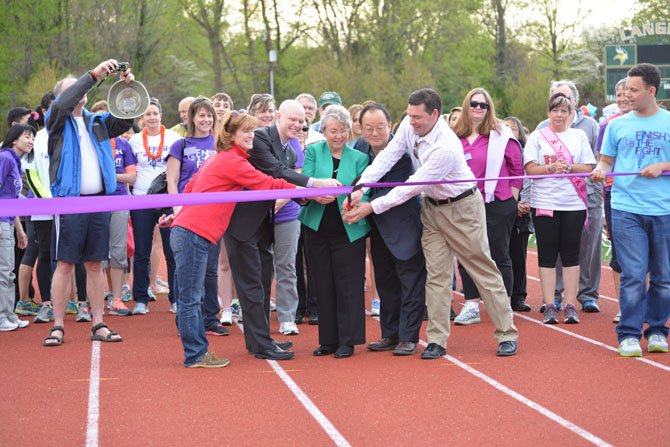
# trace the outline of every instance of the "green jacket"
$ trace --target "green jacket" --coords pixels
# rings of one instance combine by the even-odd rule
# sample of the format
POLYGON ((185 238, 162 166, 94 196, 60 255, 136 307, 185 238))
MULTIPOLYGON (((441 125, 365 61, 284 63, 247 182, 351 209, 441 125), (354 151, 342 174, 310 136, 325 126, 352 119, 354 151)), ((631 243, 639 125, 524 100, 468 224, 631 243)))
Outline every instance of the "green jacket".
MULTIPOLYGON (((311 144, 307 148, 301 174, 315 178, 331 178, 333 171, 333 159, 328 144, 324 141, 311 144)), ((369 162, 369 156, 345 144, 342 154, 336 179, 344 185, 351 185, 354 181, 365 169, 369 162)), ((298 218, 304 225, 318 232, 325 206, 315 201, 310 201, 310 203, 302 209, 298 218)), ((350 225, 343 221, 350 243, 365 236, 370 230, 370 226, 366 219, 361 219, 358 223, 350 225)), ((340 209, 347 195, 339 195, 336 200, 340 209)))

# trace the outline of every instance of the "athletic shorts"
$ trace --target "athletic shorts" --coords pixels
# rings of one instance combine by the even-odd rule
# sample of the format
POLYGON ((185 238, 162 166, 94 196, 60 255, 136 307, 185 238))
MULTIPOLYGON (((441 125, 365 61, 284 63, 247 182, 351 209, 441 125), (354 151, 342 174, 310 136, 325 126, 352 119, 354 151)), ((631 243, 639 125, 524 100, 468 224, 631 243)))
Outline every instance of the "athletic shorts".
POLYGON ((54 228, 52 234, 52 255, 55 261, 62 261, 74 264, 91 261, 104 261, 109 260, 109 245, 111 212, 101 212, 97 213, 58 215, 54 216, 54 228))

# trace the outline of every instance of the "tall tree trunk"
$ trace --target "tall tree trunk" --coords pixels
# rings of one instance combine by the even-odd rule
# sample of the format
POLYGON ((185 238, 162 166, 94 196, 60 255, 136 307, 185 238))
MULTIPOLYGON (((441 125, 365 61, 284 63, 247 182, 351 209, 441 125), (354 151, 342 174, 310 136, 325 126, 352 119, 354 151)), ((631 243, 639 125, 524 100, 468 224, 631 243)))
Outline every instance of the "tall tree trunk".
POLYGON ((258 71, 255 59, 255 46, 253 37, 251 32, 250 19, 252 12, 249 6, 249 0, 243 0, 244 26, 245 37, 246 37, 248 44, 248 50, 249 64, 252 80, 253 91, 256 92, 260 90, 260 79, 259 81, 258 71))

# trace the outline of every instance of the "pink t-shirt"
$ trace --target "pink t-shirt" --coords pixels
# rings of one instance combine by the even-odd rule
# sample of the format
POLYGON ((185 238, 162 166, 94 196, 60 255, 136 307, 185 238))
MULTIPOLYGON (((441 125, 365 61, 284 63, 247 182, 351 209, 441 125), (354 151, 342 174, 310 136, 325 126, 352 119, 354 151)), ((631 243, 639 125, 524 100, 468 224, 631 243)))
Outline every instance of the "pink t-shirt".
MULTIPOLYGON (((488 153, 489 138, 485 136, 479 135, 471 145, 466 138, 460 138, 466 161, 476 178, 485 178, 488 153)), ((505 150, 504 158, 499 175, 500 177, 517 176, 523 176, 522 151, 517 141, 510 139, 507 143, 505 150)), ((518 180, 502 180, 498 181, 495 189, 494 194, 496 200, 506 200, 512 197, 511 187, 521 189, 523 185, 523 179, 518 180)), ((484 197, 484 181, 477 181, 477 186, 484 197)))

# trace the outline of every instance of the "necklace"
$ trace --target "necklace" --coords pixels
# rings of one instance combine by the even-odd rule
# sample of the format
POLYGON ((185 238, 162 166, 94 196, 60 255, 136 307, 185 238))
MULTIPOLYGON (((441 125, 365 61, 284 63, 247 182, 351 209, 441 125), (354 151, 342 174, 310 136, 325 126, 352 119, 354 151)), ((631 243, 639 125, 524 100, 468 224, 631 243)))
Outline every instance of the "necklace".
POLYGON ((157 149, 157 154, 154 156, 149 148, 148 141, 148 135, 147 128, 142 129, 142 137, 144 149, 146 154, 148 158, 153 160, 160 159, 163 149, 165 132, 165 128, 162 124, 160 127, 160 141, 159 145, 157 149))

